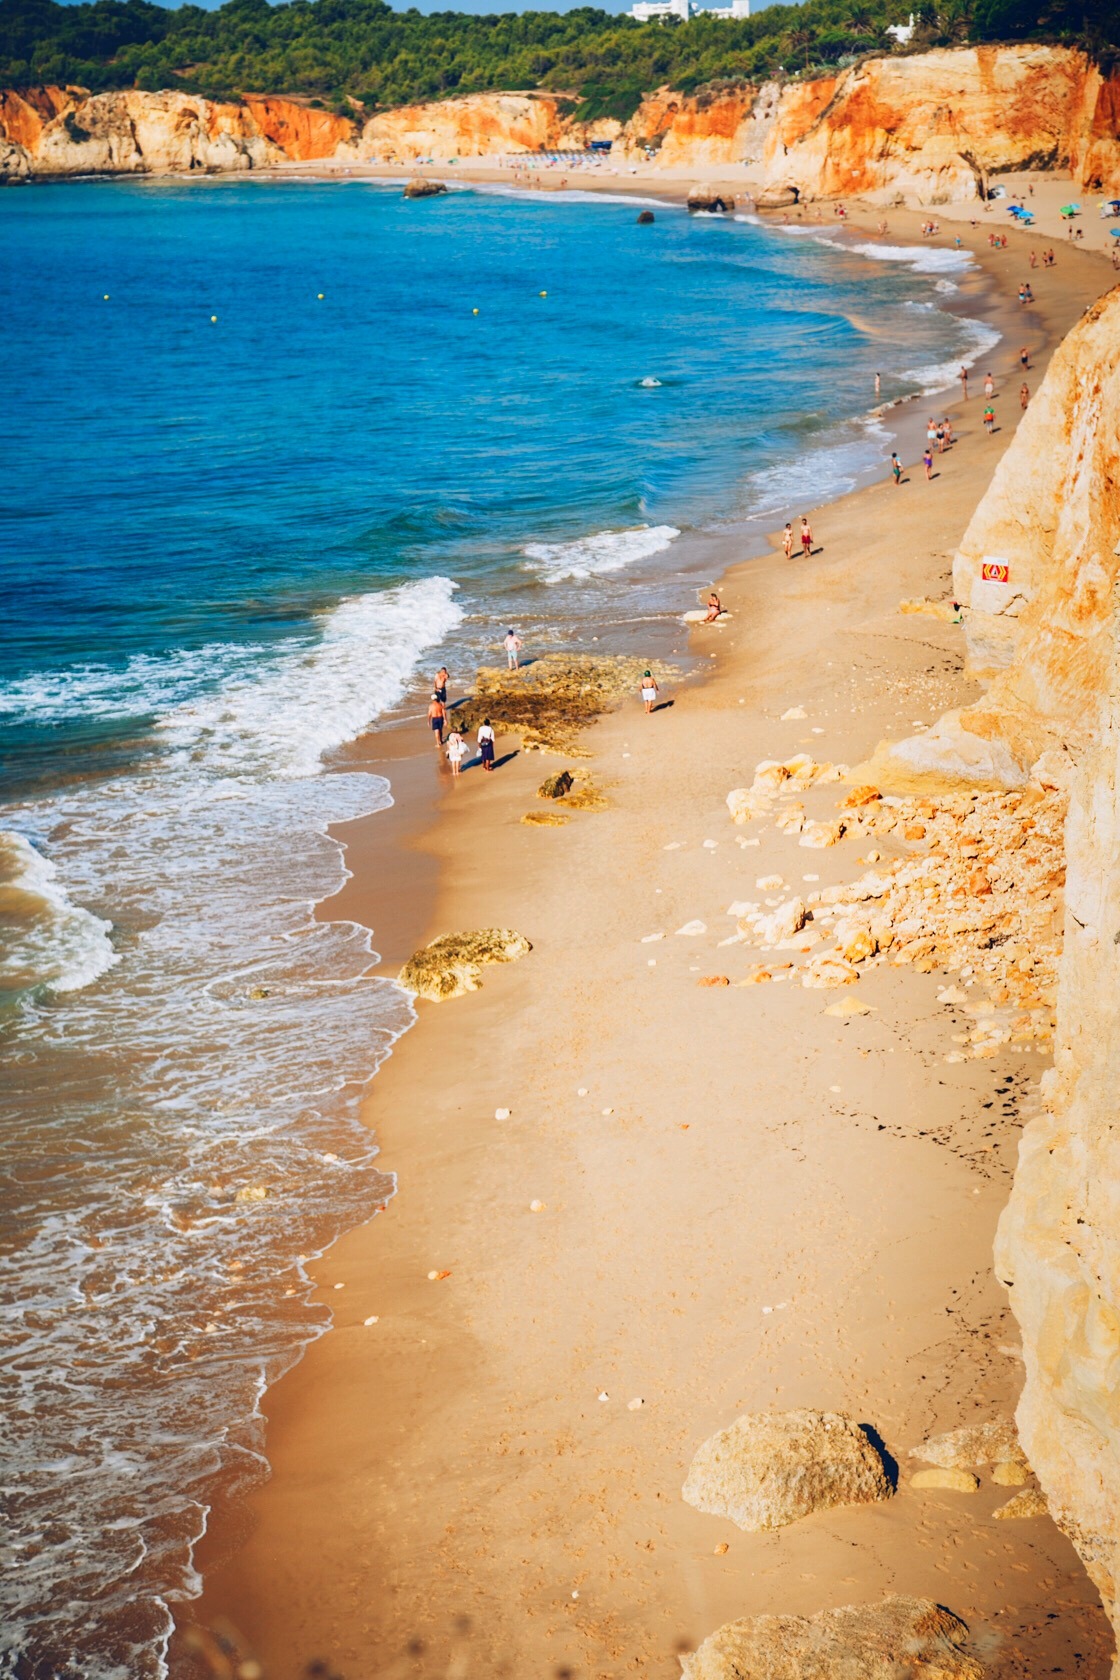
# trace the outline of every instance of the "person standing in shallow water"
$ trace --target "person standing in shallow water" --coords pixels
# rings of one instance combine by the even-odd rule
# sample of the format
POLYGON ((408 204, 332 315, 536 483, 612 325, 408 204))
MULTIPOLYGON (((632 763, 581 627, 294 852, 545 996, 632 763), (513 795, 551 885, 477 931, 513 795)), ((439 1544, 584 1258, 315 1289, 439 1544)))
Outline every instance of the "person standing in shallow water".
POLYGON ((653 711, 658 695, 658 686, 650 670, 646 670, 643 674, 641 690, 641 696, 644 703, 644 708, 646 715, 650 715, 653 711))
POLYGON ((495 754, 495 733, 488 718, 479 727, 477 734, 477 740, 483 768, 486 772, 492 772, 494 768, 495 754))

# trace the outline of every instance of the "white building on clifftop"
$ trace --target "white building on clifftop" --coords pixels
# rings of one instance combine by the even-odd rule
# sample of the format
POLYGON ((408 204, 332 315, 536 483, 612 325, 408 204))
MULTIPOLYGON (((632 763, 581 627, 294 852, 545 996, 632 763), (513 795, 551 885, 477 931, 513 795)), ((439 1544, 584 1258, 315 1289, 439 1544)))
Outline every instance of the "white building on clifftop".
POLYGON ((637 21, 646 22, 674 17, 686 23, 691 17, 698 16, 727 20, 745 19, 750 16, 750 0, 732 0, 729 7, 700 9, 690 0, 635 0, 629 15, 637 21))

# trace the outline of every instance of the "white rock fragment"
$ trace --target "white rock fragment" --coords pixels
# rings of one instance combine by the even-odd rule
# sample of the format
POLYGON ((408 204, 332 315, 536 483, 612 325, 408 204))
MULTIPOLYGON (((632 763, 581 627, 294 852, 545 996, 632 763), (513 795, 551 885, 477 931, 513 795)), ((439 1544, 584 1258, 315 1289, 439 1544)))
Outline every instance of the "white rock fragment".
POLYGON ((758 878, 755 884, 757 889, 761 891, 771 891, 783 889, 786 884, 782 876, 772 874, 758 878))
POLYGON ((370 1327, 376 1325, 379 1321, 379 1317, 376 1315, 372 1315, 364 1319, 363 1323, 365 1327, 370 1327))
POLYGON ((688 922, 676 930, 677 936, 695 937, 700 936, 707 932, 706 923, 695 919, 688 922))
POLYGON ((802 720, 806 719, 807 714, 802 706, 797 705, 787 709, 781 716, 780 721, 789 721, 802 720))
POLYGON ((644 1404, 644 1400, 640 1397, 635 1397, 628 1402, 628 1410, 635 1411, 642 1408, 644 1404))
POLYGON ((577 1090, 577 1095, 581 1097, 588 1095, 588 1088, 584 1087, 579 1087, 577 1090))
POLYGON ((500 1107, 495 1110, 495 1119, 499 1121, 505 1120, 511 1118, 511 1110, 508 1108, 500 1107))
POLYGON ((641 937, 640 943, 650 943, 662 940, 665 936, 663 932, 656 932, 651 934, 641 937))
POLYGON ((608 1391, 601 1391, 598 1395, 599 1402, 604 1403, 608 1402, 610 1397, 608 1391))

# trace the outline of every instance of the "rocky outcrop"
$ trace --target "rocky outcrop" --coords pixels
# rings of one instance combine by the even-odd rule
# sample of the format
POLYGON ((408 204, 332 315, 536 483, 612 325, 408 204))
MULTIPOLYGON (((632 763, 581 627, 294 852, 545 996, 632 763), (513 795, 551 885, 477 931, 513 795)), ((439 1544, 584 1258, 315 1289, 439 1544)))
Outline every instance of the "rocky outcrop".
POLYGON ((510 929, 491 928, 442 936, 413 954, 400 973, 399 984, 405 989, 434 1002, 440 1002, 480 989, 482 969, 488 964, 513 962, 531 951, 531 944, 524 936, 510 929))
POLYGON ((876 1605, 846 1606, 806 1618, 784 1615, 764 1615, 727 1624, 706 1640, 695 1653, 680 1658, 684 1680, 857 1680, 983 1680, 984 1668, 967 1650, 968 1628, 954 1614, 930 1600, 893 1596, 876 1605))
POLYGON ((841 1505, 870 1503, 890 1497, 894 1489, 881 1454, 868 1431, 841 1414, 803 1410, 745 1415, 707 1440, 696 1452, 682 1491, 687 1502, 705 1513, 728 1517, 746 1532, 780 1528, 813 1512, 841 1505))
POLYGON ((414 177, 408 181, 404 189, 403 196, 408 199, 422 199, 446 194, 448 190, 446 183, 436 180, 423 177, 414 177))
POLYGON ((562 100, 550 95, 500 93, 473 95, 379 113, 363 127, 358 148, 362 157, 387 162, 411 163, 419 159, 462 160, 556 150, 573 143, 565 125, 562 100))

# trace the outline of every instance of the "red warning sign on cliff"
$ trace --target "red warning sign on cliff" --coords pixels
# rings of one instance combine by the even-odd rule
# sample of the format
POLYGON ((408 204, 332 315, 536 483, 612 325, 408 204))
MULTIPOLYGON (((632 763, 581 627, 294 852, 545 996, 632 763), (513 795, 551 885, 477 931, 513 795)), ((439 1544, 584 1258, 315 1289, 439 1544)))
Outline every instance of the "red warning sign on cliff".
POLYGON ((986 561, 982 563, 981 581, 1008 584, 1010 570, 1009 563, 1001 561, 986 561))

